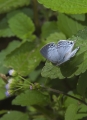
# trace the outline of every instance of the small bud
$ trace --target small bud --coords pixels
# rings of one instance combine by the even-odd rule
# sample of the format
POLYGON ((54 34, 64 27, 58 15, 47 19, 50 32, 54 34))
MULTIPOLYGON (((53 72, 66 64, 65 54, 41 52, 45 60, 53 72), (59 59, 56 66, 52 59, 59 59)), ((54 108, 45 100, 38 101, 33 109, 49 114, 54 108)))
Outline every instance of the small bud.
POLYGON ((5 93, 6 97, 12 96, 11 95, 10 91, 6 91, 5 93))
POLYGON ((17 76, 17 72, 13 69, 11 69, 11 71, 10 69, 8 73, 9 75, 15 77, 13 76, 17 76))
POLYGON ((9 83, 5 85, 5 87, 8 91, 10 87, 9 83))
POLYGON ((40 88, 40 84, 38 83, 34 83, 35 87, 35 88, 39 89, 40 88))
POLYGON ((8 79, 8 83, 12 83, 14 80, 15 79, 12 78, 8 79))
POLYGON ((33 88, 30 84, 30 90, 34 89, 33 88))

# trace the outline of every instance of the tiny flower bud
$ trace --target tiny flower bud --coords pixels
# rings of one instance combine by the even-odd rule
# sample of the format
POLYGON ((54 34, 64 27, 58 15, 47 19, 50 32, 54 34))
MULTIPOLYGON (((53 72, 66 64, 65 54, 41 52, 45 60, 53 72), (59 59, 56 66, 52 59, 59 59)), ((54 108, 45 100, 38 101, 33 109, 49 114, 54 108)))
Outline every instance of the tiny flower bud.
POLYGON ((6 91, 5 93, 6 97, 7 97, 11 96, 10 91, 6 91))
POLYGON ((15 79, 12 78, 8 79, 8 83, 12 83, 14 80, 15 79))
POLYGON ((30 90, 34 89, 33 88, 30 84, 30 90))
POLYGON ((11 69, 11 71, 10 69, 8 73, 9 75, 15 77, 13 76, 17 76, 17 72, 13 69, 11 69))
POLYGON ((9 83, 5 85, 5 88, 8 90, 10 87, 9 83))

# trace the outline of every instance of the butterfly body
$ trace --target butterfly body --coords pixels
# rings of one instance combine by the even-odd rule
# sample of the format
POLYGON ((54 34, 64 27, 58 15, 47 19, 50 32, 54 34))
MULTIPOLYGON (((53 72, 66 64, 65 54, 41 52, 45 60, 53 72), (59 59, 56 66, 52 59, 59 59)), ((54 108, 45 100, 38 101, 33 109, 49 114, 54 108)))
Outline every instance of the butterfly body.
POLYGON ((73 49, 75 42, 74 41, 64 40, 60 40, 57 44, 53 43, 50 43, 44 46, 40 51, 43 56, 48 60, 54 64, 58 66, 67 61, 71 59, 70 58, 74 57, 79 48, 78 46, 77 48, 73 50, 73 49))

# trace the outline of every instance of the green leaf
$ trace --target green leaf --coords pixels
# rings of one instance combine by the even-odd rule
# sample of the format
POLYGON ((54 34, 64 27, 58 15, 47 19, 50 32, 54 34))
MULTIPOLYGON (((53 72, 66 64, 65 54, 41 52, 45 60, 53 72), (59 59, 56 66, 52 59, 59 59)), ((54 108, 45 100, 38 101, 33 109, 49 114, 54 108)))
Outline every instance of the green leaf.
POLYGON ((13 100, 12 103, 16 105, 28 106, 31 105, 44 105, 45 103, 45 105, 50 102, 49 96, 43 94, 39 91, 33 90, 28 90, 24 93, 22 93, 13 100))
POLYGON ((85 14, 73 14, 69 15, 70 17, 78 21, 78 22, 85 21, 86 17, 85 14))
POLYGON ((6 111, 8 110, 1 110, 0 113, 0 115, 2 115, 8 112, 6 111))
POLYGON ((57 22, 53 21, 51 22, 45 22, 42 27, 42 35, 41 33, 42 38, 47 38, 50 34, 55 32, 59 32, 57 22))
POLYGON ((32 9, 31 8, 23 7, 24 8, 20 9, 20 11, 27 15, 29 17, 33 19, 34 19, 34 14, 32 9))
POLYGON ((47 120, 47 119, 43 117, 39 117, 34 119, 32 120, 47 120))
MULTIPOLYGON (((70 106, 72 104, 79 104, 79 101, 76 100, 70 97, 67 97, 64 104, 66 108, 67 107, 70 106)), ((68 93, 68 94, 75 97, 80 99, 80 96, 79 96, 75 94, 71 91, 69 92, 68 93)))
POLYGON ((43 45, 43 43, 41 43, 41 44, 37 46, 38 45, 34 42, 27 42, 23 43, 20 47, 15 50, 10 54, 6 57, 5 62, 5 67, 6 65, 9 69, 9 67, 14 69, 23 76, 29 75, 29 73, 30 73, 38 66, 42 59, 42 57, 40 53, 40 49, 43 45))
MULTIPOLYGON (((67 102, 64 102, 68 105, 65 107, 69 106, 68 107, 73 104, 77 106, 78 104, 78 110, 76 114, 75 120, 77 120, 82 119, 82 118, 87 116, 87 106, 83 104, 82 104, 75 100, 71 98, 67 98, 67 101, 66 99, 67 102)), ((67 109, 68 109, 68 108, 67 107, 67 109)), ((72 109, 73 111, 73 108, 72 109)), ((67 117, 68 117, 68 116, 67 115, 67 117)), ((71 119, 70 118, 70 120, 71 120, 71 119)))
POLYGON ((7 20, 6 18, 5 18, 1 20, 0 23, 0 37, 9 37, 14 36, 13 32, 11 30, 8 25, 7 20))
POLYGON ((65 116, 65 120, 76 120, 76 116, 78 109, 78 104, 73 104, 69 105, 69 106, 66 111, 65 116))
POLYGON ((31 0, 7 0, 9 1, 5 0, 0 0, 0 13, 4 13, 12 10, 16 8, 21 7, 25 5, 29 5, 30 1, 31 0))
MULTIPOLYGON (((70 15, 64 15, 66 14, 59 13, 58 16, 58 26, 59 30, 61 30, 67 37, 71 37, 72 35, 77 33, 77 31, 82 30, 84 28, 84 24, 83 26, 80 22, 79 24, 80 20, 79 22, 76 20, 72 18, 72 15, 68 16, 70 15)), ((83 14, 82 17, 83 19, 83 14)), ((78 15, 77 14, 77 16, 78 16, 78 15)), ((84 14, 84 16, 85 16, 85 15, 84 14)), ((76 16, 75 17, 76 19, 76 16)), ((80 17, 80 19, 81 19, 81 18, 80 17)))
POLYGON ((20 42, 18 41, 13 40, 15 41, 10 42, 6 49, 5 49, 0 52, 0 72, 4 72, 3 73, 5 72, 6 74, 7 70, 4 65, 4 61, 7 55, 9 54, 14 50, 20 45, 20 42))
POLYGON ((77 88, 78 93, 82 95, 83 96, 85 96, 85 93, 87 89, 87 70, 85 73, 81 74, 81 75, 78 81, 77 88))
POLYGON ((52 65, 50 62, 46 62, 45 65, 42 70, 41 75, 44 77, 53 79, 57 78, 62 79, 65 77, 61 74, 60 68, 52 65))
POLYGON ((4 87, 5 85, 1 87, 0 88, 0 100, 5 99, 6 95, 5 94, 6 91, 4 87))
POLYGON ((35 82, 41 73, 41 69, 37 70, 35 70, 30 73, 29 76, 30 80, 33 82, 35 82))
POLYGON ((0 86, 1 88, 4 84, 5 86, 5 83, 0 77, 0 86))
POLYGON ((87 106, 83 104, 80 104, 79 109, 77 113, 76 120, 82 119, 83 117, 87 117, 87 106))
POLYGON ((64 1, 66 0, 51 0, 51 3, 50 0, 38 0, 38 2, 42 4, 47 8, 49 8, 55 11, 58 11, 64 13, 77 14, 86 13, 87 11, 87 0, 82 0, 84 1, 80 0, 71 0, 73 1, 68 0, 64 1))
POLYGON ((2 116, 4 117, 0 118, 0 120, 29 120, 28 115, 24 113, 17 111, 10 111, 6 114, 2 116))
POLYGON ((30 40, 34 39, 34 36, 31 34, 34 32, 35 28, 33 23, 31 19, 25 14, 19 11, 15 11, 10 13, 9 13, 7 17, 8 18, 8 22, 11 29, 14 34, 21 39, 26 40, 32 41, 30 40))
POLYGON ((0 77, 0 100, 4 99, 6 97, 5 93, 6 91, 5 87, 5 83, 0 77))
POLYGON ((60 40, 66 39, 66 36, 61 32, 57 32, 50 34, 47 38, 45 42, 47 43, 52 42, 56 42, 56 43, 60 40))

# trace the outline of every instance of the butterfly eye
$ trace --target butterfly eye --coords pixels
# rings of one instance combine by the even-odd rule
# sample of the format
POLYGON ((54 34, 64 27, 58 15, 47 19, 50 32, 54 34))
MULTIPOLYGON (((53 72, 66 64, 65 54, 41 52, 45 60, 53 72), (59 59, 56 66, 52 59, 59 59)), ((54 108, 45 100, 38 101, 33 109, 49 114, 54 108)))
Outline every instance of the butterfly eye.
POLYGON ((73 44, 73 42, 70 42, 70 44, 73 44))
POLYGON ((53 44, 50 45, 53 46, 53 44))
POLYGON ((73 41, 68 41, 69 44, 73 44, 73 41))
POLYGON ((54 44, 51 44, 50 47, 54 47, 54 44))

